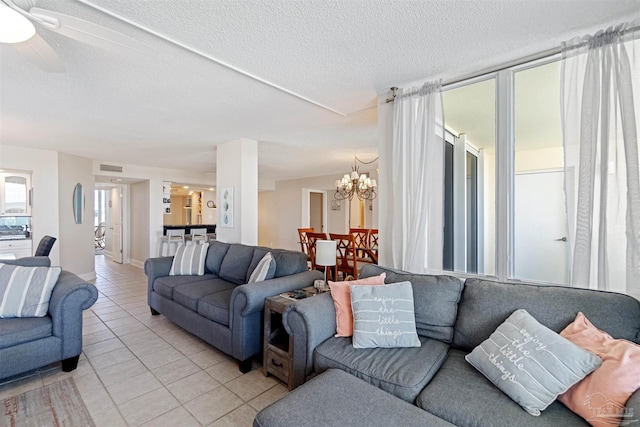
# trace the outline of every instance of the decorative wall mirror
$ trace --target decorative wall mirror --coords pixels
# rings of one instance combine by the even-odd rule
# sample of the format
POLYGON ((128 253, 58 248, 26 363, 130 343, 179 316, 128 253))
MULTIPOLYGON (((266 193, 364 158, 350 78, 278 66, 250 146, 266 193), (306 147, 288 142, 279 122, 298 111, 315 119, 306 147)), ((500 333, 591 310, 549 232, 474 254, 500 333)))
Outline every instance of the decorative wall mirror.
POLYGON ((83 188, 81 183, 77 183, 74 189, 73 196, 73 208, 75 223, 78 224, 82 224, 83 210, 83 198, 84 200, 83 192, 83 188))

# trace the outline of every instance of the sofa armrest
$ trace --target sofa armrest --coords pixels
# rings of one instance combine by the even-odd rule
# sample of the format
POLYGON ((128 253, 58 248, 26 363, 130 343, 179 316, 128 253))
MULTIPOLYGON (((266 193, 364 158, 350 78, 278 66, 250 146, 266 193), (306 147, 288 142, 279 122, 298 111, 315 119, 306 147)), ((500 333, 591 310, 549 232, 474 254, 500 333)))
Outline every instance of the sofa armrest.
POLYGON ((95 286, 86 282, 76 275, 67 271, 62 271, 54 288, 51 297, 48 312, 52 319, 52 334, 62 339, 62 359, 66 359, 80 354, 82 350, 82 311, 92 306, 98 298, 98 292, 95 286))
POLYGON ((294 347, 293 353, 294 357, 293 364, 294 378, 305 378, 313 372, 313 353, 316 347, 336 333, 336 313, 334 304, 330 294, 326 293, 312 298, 308 298, 288 306, 283 313, 283 324, 288 334, 293 337, 294 347))
POLYGON ((145 261, 144 266, 144 271, 148 278, 148 302, 150 305, 150 297, 153 286, 153 284, 158 277, 168 276, 173 262, 173 255, 168 257, 163 257, 149 258, 145 261))
POLYGON ((231 296, 230 305, 229 327, 232 335, 232 356, 241 361, 245 361, 262 350, 262 338, 264 303, 266 298, 284 292, 313 285, 313 281, 322 277, 321 273, 317 271, 304 271, 304 272, 272 279, 256 283, 240 285, 234 289, 231 296))
MULTIPOLYGON (((264 308, 264 303, 266 298, 286 292, 306 287, 313 285, 314 280, 322 279, 323 275, 318 271, 305 271, 299 273, 254 283, 241 285, 236 287, 232 294, 230 307, 235 316, 247 316, 256 312, 261 312, 264 308)), ((229 324, 235 320, 232 317, 229 324)))

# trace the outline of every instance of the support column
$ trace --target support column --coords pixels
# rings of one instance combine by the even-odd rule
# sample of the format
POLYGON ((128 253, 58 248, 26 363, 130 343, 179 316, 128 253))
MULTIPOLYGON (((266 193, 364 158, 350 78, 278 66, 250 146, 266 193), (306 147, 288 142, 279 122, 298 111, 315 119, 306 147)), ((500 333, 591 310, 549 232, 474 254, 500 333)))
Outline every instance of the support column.
POLYGON ((224 242, 258 245, 258 164, 257 141, 249 139, 241 138, 217 146, 217 177, 216 175, 218 217, 216 231, 217 239, 224 242), (225 189, 231 189, 232 200, 230 203, 228 198, 225 202, 224 195, 225 189), (227 215, 227 220, 225 226, 225 215, 227 215), (229 203, 227 208, 224 203, 229 203))

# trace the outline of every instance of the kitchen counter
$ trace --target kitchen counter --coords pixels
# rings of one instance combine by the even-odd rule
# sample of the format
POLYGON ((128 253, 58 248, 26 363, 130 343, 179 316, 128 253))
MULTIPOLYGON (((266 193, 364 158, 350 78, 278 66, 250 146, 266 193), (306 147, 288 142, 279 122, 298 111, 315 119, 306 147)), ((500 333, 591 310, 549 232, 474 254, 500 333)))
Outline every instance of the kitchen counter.
POLYGON ((189 225, 163 225, 163 235, 166 235, 168 229, 185 229, 185 235, 189 235, 191 229, 206 228, 207 230, 207 234, 216 234, 216 224, 191 224, 189 225))

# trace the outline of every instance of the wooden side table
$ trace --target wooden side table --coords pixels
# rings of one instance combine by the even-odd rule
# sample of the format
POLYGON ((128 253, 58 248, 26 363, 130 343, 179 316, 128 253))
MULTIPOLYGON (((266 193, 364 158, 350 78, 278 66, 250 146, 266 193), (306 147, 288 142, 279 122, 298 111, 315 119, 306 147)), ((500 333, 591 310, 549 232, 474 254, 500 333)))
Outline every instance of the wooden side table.
MULTIPOLYGON (((288 335, 283 325, 282 316, 286 307, 297 302, 293 300, 277 295, 265 299, 264 321, 263 371, 265 376, 272 374, 286 384, 289 390, 292 390, 296 385, 300 385, 304 380, 296 379, 293 376, 293 356, 294 346, 293 337, 288 335)), ((317 291, 312 287, 308 287, 304 289, 308 292, 314 293, 317 291)))
POLYGON ((293 381, 291 381, 293 374, 293 337, 289 336, 284 328, 282 321, 282 315, 287 306, 296 302, 278 295, 270 297, 265 300, 264 317, 264 337, 263 360, 263 371, 265 376, 271 374, 278 378, 287 385, 289 390, 293 390, 293 381))

